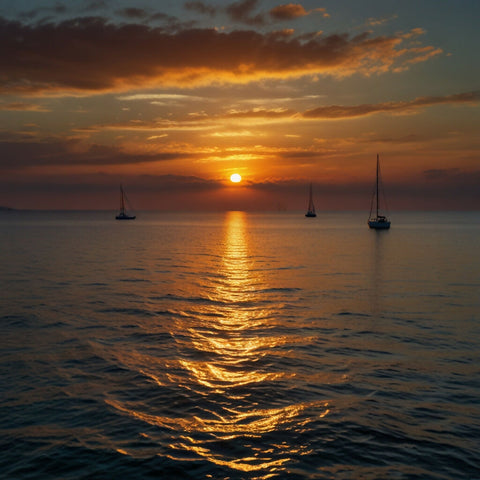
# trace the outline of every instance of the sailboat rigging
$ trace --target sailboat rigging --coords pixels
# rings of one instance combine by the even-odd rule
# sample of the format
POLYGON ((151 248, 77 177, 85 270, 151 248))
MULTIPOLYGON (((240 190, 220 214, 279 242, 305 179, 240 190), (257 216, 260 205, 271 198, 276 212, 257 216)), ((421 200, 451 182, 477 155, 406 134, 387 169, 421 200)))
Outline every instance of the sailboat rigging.
POLYGON ((316 217, 315 207, 313 202, 312 189, 312 184, 310 184, 309 195, 309 200, 307 212, 305 215, 307 217, 316 217))
POLYGON ((115 218, 118 220, 133 220, 137 217, 134 215, 129 215, 126 210, 125 206, 126 200, 128 203, 128 198, 127 198, 122 185, 120 185, 120 209, 119 213, 115 218))
POLYGON ((379 156, 377 153, 376 176, 376 187, 372 199, 369 217, 368 222, 368 226, 373 229, 389 229, 391 223, 388 218, 384 215, 380 215, 379 186, 381 177, 380 172, 379 156), (375 216, 372 215, 374 202, 375 200, 375 216))

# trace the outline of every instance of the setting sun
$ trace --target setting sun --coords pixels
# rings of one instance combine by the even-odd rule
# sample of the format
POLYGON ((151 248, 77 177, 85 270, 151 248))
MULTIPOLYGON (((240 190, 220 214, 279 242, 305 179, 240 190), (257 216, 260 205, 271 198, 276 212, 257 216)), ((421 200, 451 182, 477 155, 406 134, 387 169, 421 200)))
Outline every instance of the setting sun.
POLYGON ((240 174, 236 173, 235 173, 230 176, 230 178, 231 182, 236 183, 237 183, 241 182, 242 178, 240 174))

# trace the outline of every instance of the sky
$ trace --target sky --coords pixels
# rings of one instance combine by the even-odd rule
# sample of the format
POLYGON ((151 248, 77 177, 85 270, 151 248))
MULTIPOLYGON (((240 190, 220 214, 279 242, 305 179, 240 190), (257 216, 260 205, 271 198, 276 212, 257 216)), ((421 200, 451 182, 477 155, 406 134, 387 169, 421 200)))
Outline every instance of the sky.
POLYGON ((480 206, 480 64, 478 60, 480 4, 479 0, 306 0, 292 4, 281 0, 195 1, 171 0, 84 0, 54 1, 0 0, 0 205, 26 209, 117 209, 119 184, 123 185, 135 210, 237 210, 294 211, 306 209, 310 182, 317 210, 368 210, 375 177, 376 155, 380 156, 383 182, 389 210, 478 210, 480 206), (234 172, 242 175, 242 182, 233 184, 229 179, 234 172))

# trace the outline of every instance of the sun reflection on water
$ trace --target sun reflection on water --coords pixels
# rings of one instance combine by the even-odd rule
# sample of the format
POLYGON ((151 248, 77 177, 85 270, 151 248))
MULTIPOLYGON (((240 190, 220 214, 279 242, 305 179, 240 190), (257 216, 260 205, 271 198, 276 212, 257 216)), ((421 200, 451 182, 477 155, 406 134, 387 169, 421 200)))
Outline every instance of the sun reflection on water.
POLYGON ((190 329, 191 341, 197 351, 209 353, 213 357, 211 361, 197 361, 183 360, 182 364, 193 376, 197 382, 219 392, 223 393, 229 389, 279 378, 283 374, 260 371, 250 367, 275 347, 285 342, 285 338, 269 334, 271 327, 267 322, 274 314, 273 307, 265 308, 259 307, 260 300, 257 288, 263 280, 253 274, 252 262, 249 252, 246 216, 244 212, 231 211, 227 214, 219 268, 219 280, 215 283, 211 296, 214 303, 204 306, 200 314, 205 320, 201 327, 190 329))
MULTIPOLYGON (((211 296, 212 303, 205 305, 199 313, 202 323, 189 330, 191 344, 197 351, 206 354, 208 359, 183 359, 180 364, 201 391, 210 395, 219 394, 223 396, 222 405, 209 415, 193 417, 189 426, 191 431, 210 434, 216 442, 242 438, 259 438, 265 434, 285 429, 302 428, 300 417, 306 408, 320 409, 320 417, 328 414, 328 403, 314 405, 306 403, 284 405, 280 407, 261 408, 250 400, 252 388, 273 389, 276 381, 288 381, 287 373, 269 368, 269 363, 261 363, 264 357, 290 340, 284 336, 275 334, 273 328, 277 305, 264 306, 260 292, 265 286, 265 280, 255 266, 249 251, 247 218, 245 212, 228 212, 226 219, 217 281, 213 285, 211 296)), ((195 440, 193 434, 185 437, 174 449, 187 450, 216 464, 242 471, 276 471, 290 460, 290 449, 296 448, 287 444, 272 446, 261 451, 251 451, 251 455, 240 458, 232 458, 209 447, 208 442, 195 440)))
POLYGON ((244 212, 229 212, 225 219, 223 238, 215 255, 217 267, 215 274, 203 278, 203 295, 209 299, 193 308, 185 307, 175 324, 176 331, 170 332, 178 346, 179 358, 165 362, 165 373, 146 367, 141 370, 158 388, 181 388, 183 398, 195 398, 189 414, 182 413, 178 416, 138 411, 133 404, 128 405, 109 398, 108 403, 118 411, 150 425, 173 431, 167 456, 173 460, 202 459, 217 465, 244 472, 257 472, 258 478, 264 479, 280 474, 293 456, 309 454, 308 448, 286 441, 279 441, 280 437, 291 432, 303 433, 310 422, 327 416, 330 407, 327 401, 296 401, 276 395, 278 382, 294 382, 297 374, 276 364, 277 355, 288 355, 288 343, 306 340, 276 328, 281 307, 274 297, 267 301, 263 292, 270 288, 265 272, 255 265, 255 257, 249 250, 248 220, 244 212))

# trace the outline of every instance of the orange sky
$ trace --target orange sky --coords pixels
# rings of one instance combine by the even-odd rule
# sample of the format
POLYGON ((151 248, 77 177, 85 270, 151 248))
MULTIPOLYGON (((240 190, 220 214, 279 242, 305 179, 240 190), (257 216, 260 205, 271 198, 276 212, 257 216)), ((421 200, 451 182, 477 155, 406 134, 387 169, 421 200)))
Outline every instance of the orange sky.
POLYGON ((81 6, 57 2, 0 2, 0 204, 20 208, 115 209, 119 182, 124 184, 136 209, 191 209, 302 210, 306 207, 308 183, 313 182, 317 209, 368 209, 375 171, 376 156, 379 152, 390 209, 478 209, 480 205, 479 135, 478 34, 476 23, 480 6, 475 0, 464 0, 461 10, 454 1, 368 2, 368 12, 357 1, 288 3, 254 0, 218 3, 203 1, 177 2, 169 8, 152 1, 121 2, 84 2, 81 6), (236 186, 228 180, 232 173, 239 172, 244 180, 236 186))

